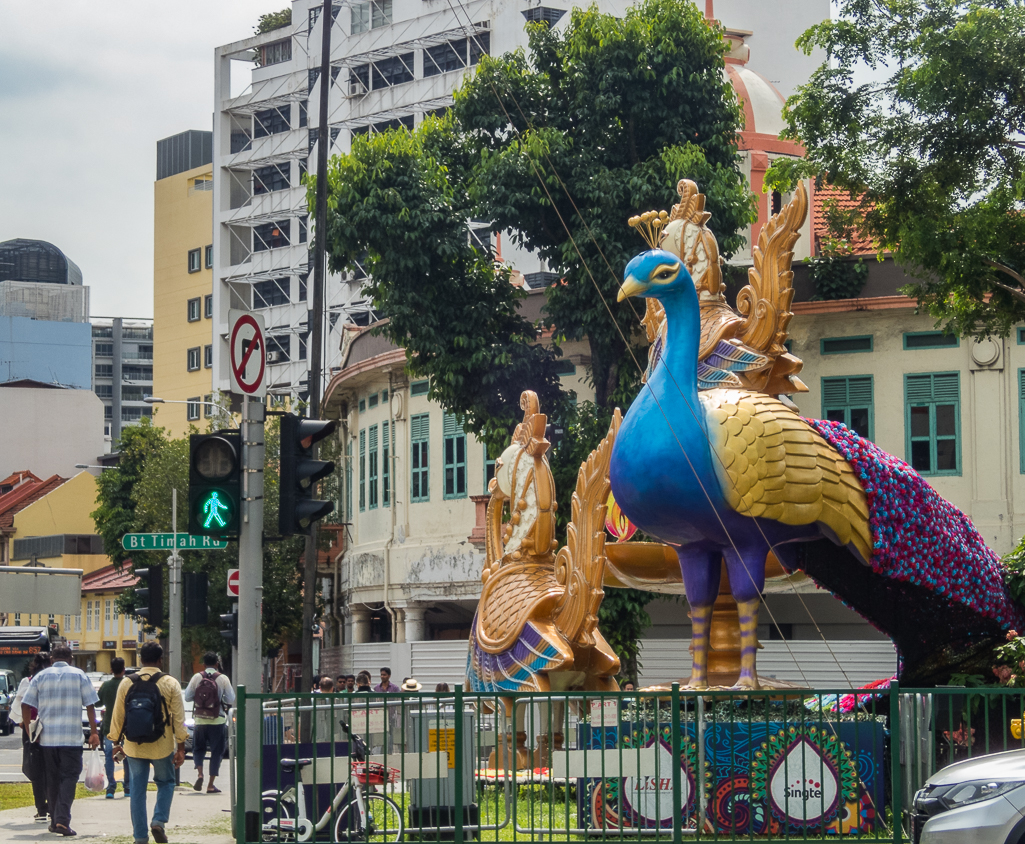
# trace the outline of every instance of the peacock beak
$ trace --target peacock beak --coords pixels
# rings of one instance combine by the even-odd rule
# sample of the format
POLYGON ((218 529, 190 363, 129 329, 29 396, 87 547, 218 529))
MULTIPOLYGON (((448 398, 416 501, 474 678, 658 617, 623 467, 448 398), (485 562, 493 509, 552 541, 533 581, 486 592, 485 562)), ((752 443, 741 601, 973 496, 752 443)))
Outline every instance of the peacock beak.
POLYGON ((648 289, 648 285, 636 279, 633 275, 628 275, 624 281, 618 293, 617 301, 621 302, 627 298, 638 295, 648 289))

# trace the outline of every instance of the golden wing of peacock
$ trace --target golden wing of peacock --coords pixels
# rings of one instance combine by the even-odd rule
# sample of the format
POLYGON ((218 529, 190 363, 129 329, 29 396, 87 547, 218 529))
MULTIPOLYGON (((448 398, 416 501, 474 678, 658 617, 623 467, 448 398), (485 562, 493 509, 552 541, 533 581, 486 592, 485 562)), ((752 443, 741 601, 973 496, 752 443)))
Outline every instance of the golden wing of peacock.
POLYGON ((782 393, 806 392, 807 388, 797 376, 804 364, 799 359, 788 353, 784 345, 788 335, 788 327, 793 315, 790 309, 794 298, 792 262, 793 250, 807 215, 808 195, 804 184, 799 182, 793 200, 761 228, 757 244, 752 250, 753 266, 749 271, 749 283, 737 295, 737 310, 744 319, 733 336, 746 346, 767 356, 773 362, 770 368, 745 373, 741 378, 745 387, 774 395, 782 393))
POLYGON ((699 393, 714 454, 713 462, 724 496, 731 507, 740 514, 771 519, 790 525, 819 524, 826 527, 840 545, 849 547, 866 563, 871 559, 872 545, 868 506, 864 490, 850 465, 799 416, 773 397, 758 392, 735 390, 710 390, 699 393))
POLYGON ((605 593, 602 587, 606 565, 605 548, 605 520, 610 488, 609 467, 614 442, 622 420, 621 412, 617 407, 607 435, 581 466, 571 504, 571 520, 567 528, 567 544, 556 554, 555 573, 556 581, 565 586, 565 592, 554 616, 555 623, 570 642, 587 647, 594 647, 597 630, 597 612, 605 593))

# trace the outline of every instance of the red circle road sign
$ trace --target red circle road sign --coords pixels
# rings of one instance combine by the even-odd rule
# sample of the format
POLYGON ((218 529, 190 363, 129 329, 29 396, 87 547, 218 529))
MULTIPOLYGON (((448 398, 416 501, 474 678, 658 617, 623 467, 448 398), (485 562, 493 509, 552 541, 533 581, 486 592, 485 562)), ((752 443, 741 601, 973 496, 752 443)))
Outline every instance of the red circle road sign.
POLYGON ((227 594, 231 597, 239 597, 239 569, 228 569, 227 586, 227 594))
POLYGON ((254 317, 249 314, 243 314, 237 320, 232 328, 229 346, 230 356, 230 365, 233 381, 243 393, 252 395, 259 391, 262 385, 266 366, 265 342, 261 328, 254 317), (259 364, 255 369, 255 379, 249 366, 251 356, 259 350, 260 354, 257 359, 259 364))

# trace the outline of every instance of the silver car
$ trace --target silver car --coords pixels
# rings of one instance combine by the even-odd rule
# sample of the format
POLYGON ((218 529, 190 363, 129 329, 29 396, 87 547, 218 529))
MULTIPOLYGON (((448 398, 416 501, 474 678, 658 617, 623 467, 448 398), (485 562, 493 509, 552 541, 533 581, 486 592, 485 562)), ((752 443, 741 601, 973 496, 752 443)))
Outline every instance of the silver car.
POLYGON ((1025 841, 1025 749, 976 757, 941 769, 930 778, 914 798, 913 831, 915 844, 1020 844, 1025 841))

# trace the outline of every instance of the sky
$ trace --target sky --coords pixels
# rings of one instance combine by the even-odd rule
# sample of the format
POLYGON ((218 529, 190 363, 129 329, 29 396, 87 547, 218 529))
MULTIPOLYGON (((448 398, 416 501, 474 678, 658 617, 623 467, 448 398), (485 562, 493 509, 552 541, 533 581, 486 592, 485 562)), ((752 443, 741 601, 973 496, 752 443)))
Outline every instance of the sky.
POLYGON ((252 35, 259 16, 286 6, 285 0, 177 0, 171 5, 135 0, 36 0, 5 4, 0 39, 0 241, 21 237, 51 241, 80 266, 91 296, 91 313, 96 316, 152 317, 153 237, 153 190, 157 140, 190 129, 209 130, 212 125, 214 48, 252 35))

